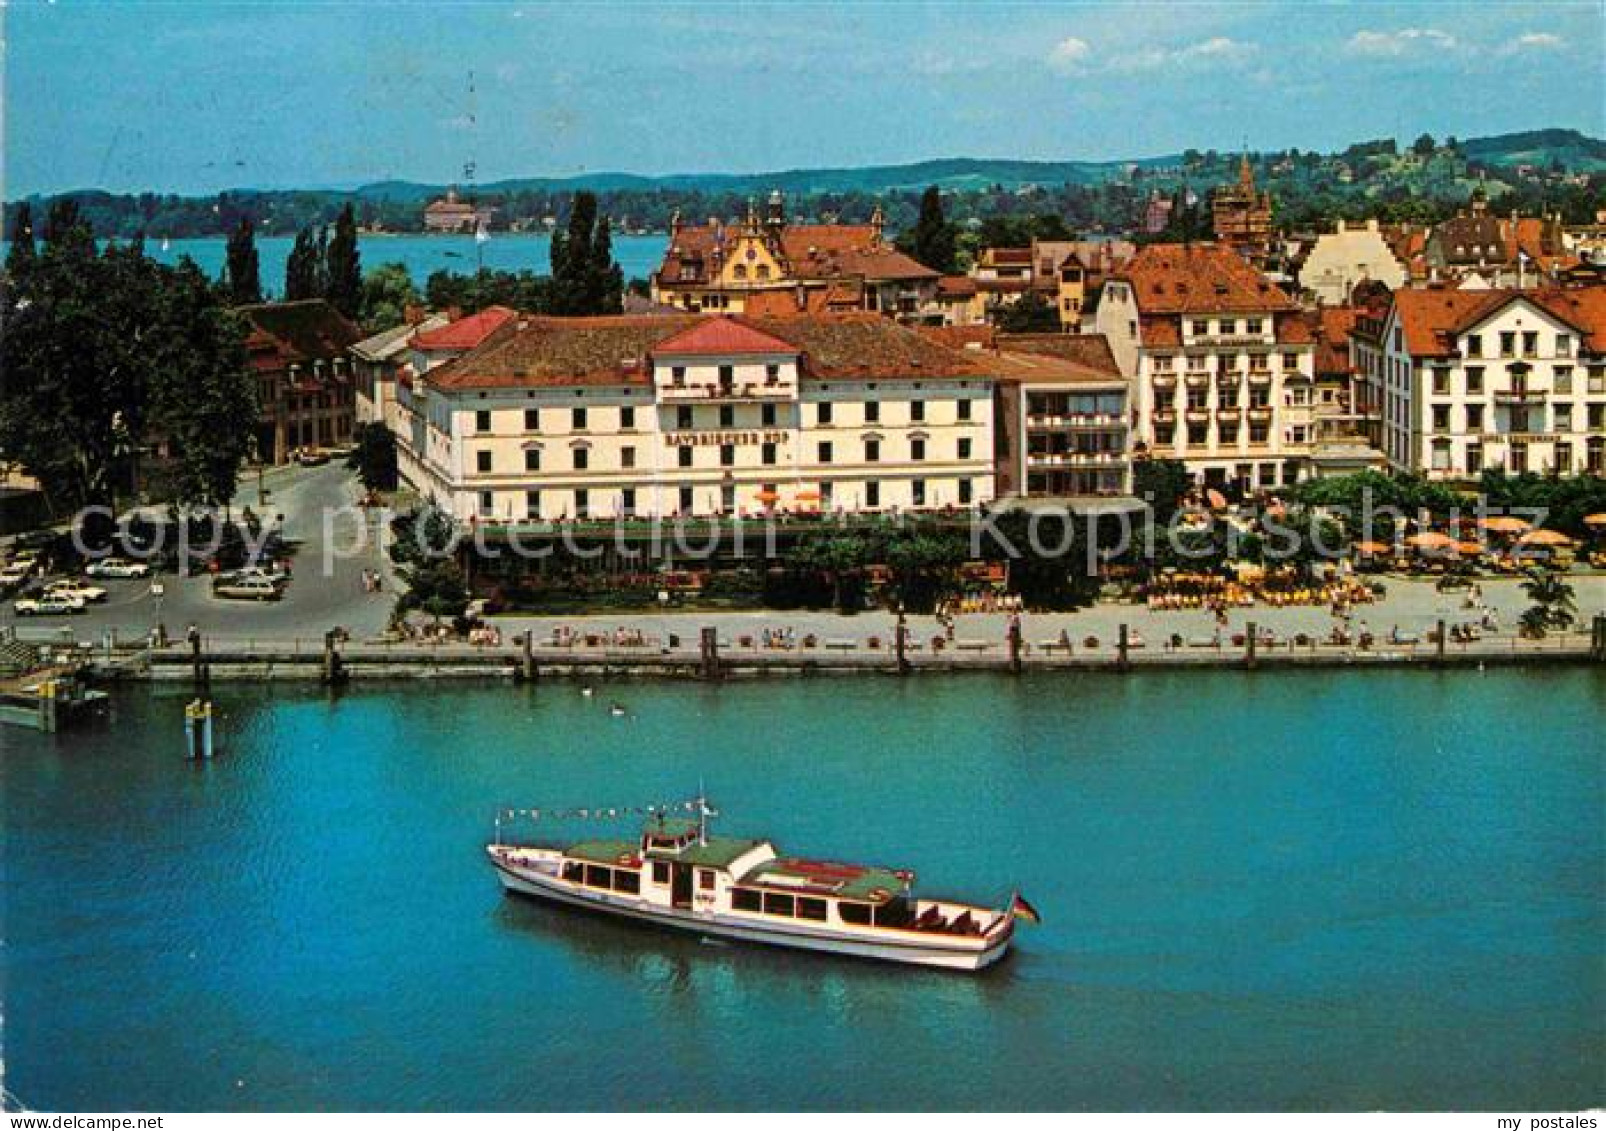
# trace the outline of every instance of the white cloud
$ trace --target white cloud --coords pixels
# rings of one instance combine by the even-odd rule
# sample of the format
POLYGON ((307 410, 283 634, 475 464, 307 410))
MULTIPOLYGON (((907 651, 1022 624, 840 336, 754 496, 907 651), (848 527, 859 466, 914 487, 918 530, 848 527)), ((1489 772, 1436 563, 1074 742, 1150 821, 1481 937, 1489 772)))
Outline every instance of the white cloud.
POLYGON ((1357 31, 1346 44, 1346 49, 1355 54, 1377 57, 1396 57, 1412 52, 1456 50, 1461 45, 1454 36, 1441 30, 1428 28, 1409 28, 1391 32, 1365 30, 1357 31))
POLYGON ((1051 64, 1061 69, 1070 70, 1082 69, 1091 56, 1091 46, 1084 40, 1073 36, 1065 39, 1056 45, 1050 55, 1051 64))
POLYGON ((1543 51, 1564 50, 1567 42, 1560 36, 1551 33, 1531 32, 1519 36, 1512 45, 1514 50, 1538 50, 1543 51))
POLYGON ((1078 73, 1104 72, 1114 74, 1128 74, 1172 67, 1201 68, 1244 63, 1258 51, 1258 45, 1221 36, 1214 36, 1195 43, 1169 47, 1153 46, 1138 48, 1107 48, 1099 55, 1086 40, 1071 36, 1057 44, 1049 56, 1049 64, 1062 71, 1078 73))

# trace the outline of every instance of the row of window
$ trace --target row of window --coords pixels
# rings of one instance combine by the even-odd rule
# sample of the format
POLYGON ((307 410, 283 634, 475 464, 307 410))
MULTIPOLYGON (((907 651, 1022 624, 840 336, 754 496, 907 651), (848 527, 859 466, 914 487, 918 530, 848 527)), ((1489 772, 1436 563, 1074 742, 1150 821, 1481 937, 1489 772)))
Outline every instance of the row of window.
MULTIPOLYGON (((523 449, 523 471, 539 472, 543 470, 542 450, 537 448, 523 449)), ((696 447, 692 445, 678 445, 676 463, 678 468, 689 469, 696 466, 696 447)), ((489 474, 495 471, 493 450, 486 449, 475 452, 476 473, 489 474)), ((737 467, 737 444, 718 445, 718 467, 737 467)), ((880 463, 882 454, 882 441, 868 438, 863 443, 863 462, 880 463)), ((764 441, 759 445, 760 465, 771 466, 778 464, 778 444, 764 441)), ((909 462, 924 462, 928 455, 927 439, 915 438, 909 441, 909 462)), ((577 447, 570 449, 572 469, 578 471, 589 470, 589 448, 577 447)), ((835 441, 822 441, 817 446, 818 463, 830 464, 835 462, 836 446, 835 441)), ((955 443, 956 460, 965 461, 973 458, 974 442, 970 437, 961 437, 955 443)), ((637 465, 637 449, 633 446, 624 446, 619 449, 619 468, 634 469, 637 465)))
MULTIPOLYGON (((1244 319, 1218 319, 1214 321, 1215 334, 1228 336, 1242 334, 1250 336, 1263 334, 1268 321, 1260 317, 1251 317, 1244 319)), ((1193 336, 1198 337, 1211 335, 1212 320, 1204 319, 1192 319, 1190 323, 1190 331, 1193 336)))
MULTIPOLYGON (((1465 467, 1457 467, 1453 461, 1453 446, 1448 439, 1437 439, 1430 445, 1430 469, 1437 472, 1464 472, 1469 475, 1480 474, 1485 468, 1485 453, 1481 443, 1468 443, 1465 448, 1465 467)), ((1519 473, 1537 469, 1530 466, 1530 453, 1527 443, 1514 442, 1508 445, 1504 458, 1496 465, 1507 471, 1519 473)), ((1591 474, 1606 474, 1606 441, 1592 438, 1584 449, 1584 464, 1581 470, 1591 474)), ((1571 442, 1558 442, 1552 446, 1551 458, 1545 467, 1560 472, 1574 471, 1574 461, 1577 450, 1571 442)))
MULTIPOLYGON (((1571 404, 1550 405, 1550 424, 1546 425, 1546 410, 1544 406, 1513 405, 1506 410, 1510 431, 1520 432, 1541 431, 1566 432, 1573 431, 1576 418, 1571 404)), ((1487 418, 1486 406, 1479 404, 1461 405, 1464 422, 1463 430, 1469 432, 1484 432, 1487 418)), ((1452 405, 1436 405, 1431 408, 1431 428, 1437 432, 1452 431, 1454 416, 1452 405)), ((1585 413, 1586 427, 1592 433, 1606 428, 1606 405, 1589 405, 1585 413)))
MULTIPOLYGON (((533 522, 556 518, 585 518, 594 516, 594 503, 590 489, 579 488, 573 490, 551 491, 531 490, 524 492, 524 520, 533 522)), ((819 484, 819 505, 822 510, 832 510, 839 498, 847 498, 852 505, 873 511, 883 506, 882 483, 873 480, 862 483, 862 492, 849 483, 839 488, 829 482, 819 484)), ((683 515, 698 513, 698 487, 683 485, 675 489, 676 513, 683 515)), ((638 489, 629 487, 618 490, 616 509, 610 513, 628 517, 638 514, 638 489)), ((910 505, 917 508, 935 505, 926 479, 910 480, 910 505)), ((720 513, 735 514, 738 508, 738 489, 733 483, 718 486, 720 513)), ((496 512, 496 493, 488 490, 478 493, 478 513, 484 518, 513 518, 496 512)), ((959 479, 953 503, 962 506, 970 506, 976 499, 975 480, 959 479)), ((759 494, 768 497, 779 495, 778 484, 760 484, 759 494)), ((614 492, 605 492, 612 499, 614 492)))
POLYGON ((823 922, 828 919, 828 905, 825 899, 757 890, 738 886, 731 889, 732 905, 735 910, 823 922))
MULTIPOLYGON (((1503 331, 1498 334, 1499 357, 1519 357, 1518 350, 1520 344, 1520 357, 1539 357, 1540 331, 1503 331)), ((1553 339, 1554 357, 1571 357, 1573 353, 1573 336, 1569 333, 1556 333, 1553 339)), ((1484 357, 1483 334, 1468 334, 1463 340, 1466 355, 1470 357, 1484 357)))
MULTIPOLYGON (((1188 423, 1181 432, 1187 446, 1201 447, 1210 445, 1210 426, 1206 423, 1188 423)), ((1238 443, 1241 429, 1237 421, 1223 420, 1218 422, 1216 444, 1220 446, 1232 446, 1238 443)), ((1266 445, 1269 441, 1270 426, 1266 423, 1252 422, 1247 430, 1248 442, 1252 445, 1266 445)), ((1173 424, 1155 424, 1155 442, 1161 446, 1171 446, 1177 437, 1177 430, 1173 424)))
MULTIPOLYGON (((1573 395, 1575 391, 1574 367, 1558 365, 1552 371, 1552 390, 1557 395, 1573 395)), ((1434 395, 1453 395, 1453 371, 1448 367, 1438 366, 1431 369, 1431 388, 1434 395)), ((1485 392, 1485 369, 1481 366, 1468 366, 1465 370, 1465 394, 1480 395, 1485 392)), ((1606 394, 1606 372, 1599 367, 1592 367, 1588 373, 1585 388, 1589 394, 1606 394)), ((1508 388, 1521 392, 1527 392, 1533 379, 1541 374, 1534 373, 1512 373, 1508 379, 1508 388)))
POLYGON ((639 871, 628 869, 616 869, 605 866, 568 861, 564 865, 562 876, 565 880, 601 890, 607 890, 634 895, 639 895, 641 879, 639 871))
MULTIPOLYGON (((1210 391, 1206 389, 1188 389, 1183 400, 1183 407, 1192 410, 1209 409, 1212 405, 1210 391)), ((1219 389, 1214 406, 1226 409, 1240 408, 1242 398, 1238 387, 1219 389)), ((1248 407, 1262 409, 1271 407, 1270 389, 1263 387, 1254 387, 1249 390, 1248 407)), ((1309 389, 1288 390, 1285 403, 1291 406, 1302 406, 1309 403, 1309 389)), ((1171 398, 1157 396, 1155 408, 1160 411, 1172 408, 1175 403, 1171 398)))
MULTIPOLYGON (((675 428, 683 430, 716 426, 720 428, 736 427, 737 416, 736 405, 723 405, 713 408, 683 405, 675 407, 675 428)), ((585 432, 589 430, 592 409, 586 407, 569 408, 569 432, 585 432)), ((617 431, 630 431, 637 427, 636 406, 626 405, 618 408, 617 431)), ((523 432, 538 433, 543 431, 542 410, 535 408, 523 409, 523 432)), ((491 434, 494 430, 493 410, 481 409, 474 413, 474 430, 476 434, 491 434)), ((815 424, 826 425, 836 423, 836 405, 826 400, 815 405, 815 424)), ((882 401, 864 401, 860 418, 866 424, 882 422, 882 401)), ((918 424, 927 420, 928 401, 911 399, 908 403, 908 421, 918 424)), ((774 404, 759 405, 761 426, 772 427, 778 423, 778 407, 774 404)), ((966 398, 955 401, 956 419, 963 422, 973 420, 973 400, 966 398)))

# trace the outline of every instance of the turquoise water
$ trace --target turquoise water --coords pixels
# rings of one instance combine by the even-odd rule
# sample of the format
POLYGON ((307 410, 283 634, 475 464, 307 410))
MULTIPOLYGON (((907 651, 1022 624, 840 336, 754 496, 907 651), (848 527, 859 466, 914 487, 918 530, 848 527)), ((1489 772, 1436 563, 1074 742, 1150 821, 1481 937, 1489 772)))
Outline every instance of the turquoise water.
POLYGON ((181 759, 181 690, 120 691, 110 726, 64 738, 4 731, 5 1085, 40 1108, 869 1108, 1554 1109, 1606 1103, 1606 742, 1606 671, 1254 673, 806 679, 732 684, 622 683, 583 699, 574 684, 360 686, 334 696, 305 686, 220 685, 223 755, 204 767, 181 759), (1000 899, 1017 883, 1045 916, 1009 961, 981 976, 929 973, 703 942, 505 899, 480 854, 495 806, 638 804, 693 792, 700 777, 722 807, 724 831, 768 835, 793 851, 916 866, 929 890, 1000 899), (607 716, 611 697, 629 705, 628 719, 607 716))
MULTIPOLYGON (((403 263, 420 289, 436 270, 473 274, 481 252, 487 270, 516 271, 527 269, 541 275, 550 274, 550 238, 543 234, 497 234, 478 249, 472 236, 440 235, 415 235, 359 236, 359 250, 364 271, 393 261, 403 263)), ((147 253, 158 262, 176 264, 186 254, 209 276, 221 277, 226 261, 226 240, 221 237, 170 240, 165 248, 161 240, 147 240, 147 253)), ((613 236, 613 253, 626 278, 647 278, 660 264, 668 241, 665 235, 613 236)), ((294 242, 293 237, 257 237, 261 283, 272 294, 282 293, 288 256, 294 242)))

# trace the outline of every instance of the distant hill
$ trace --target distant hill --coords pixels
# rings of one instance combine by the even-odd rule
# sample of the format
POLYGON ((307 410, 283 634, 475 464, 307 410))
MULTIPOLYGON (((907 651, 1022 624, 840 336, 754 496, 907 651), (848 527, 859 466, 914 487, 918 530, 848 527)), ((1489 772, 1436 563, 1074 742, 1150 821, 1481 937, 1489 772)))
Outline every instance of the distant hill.
POLYGON ((1468 140, 1461 143, 1462 150, 1468 158, 1503 167, 1529 165, 1543 168, 1556 161, 1571 171, 1585 173, 1606 171, 1606 142, 1571 129, 1545 129, 1468 140))

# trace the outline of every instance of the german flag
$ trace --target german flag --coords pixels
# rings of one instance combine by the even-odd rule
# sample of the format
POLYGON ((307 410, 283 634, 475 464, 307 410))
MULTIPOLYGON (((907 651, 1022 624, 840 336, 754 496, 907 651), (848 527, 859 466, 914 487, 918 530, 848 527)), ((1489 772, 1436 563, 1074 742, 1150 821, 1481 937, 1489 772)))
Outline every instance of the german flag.
POLYGON ((1016 918, 1034 924, 1041 924, 1042 920, 1038 911, 1023 897, 1018 892, 1013 895, 1009 909, 1010 914, 1016 918))

